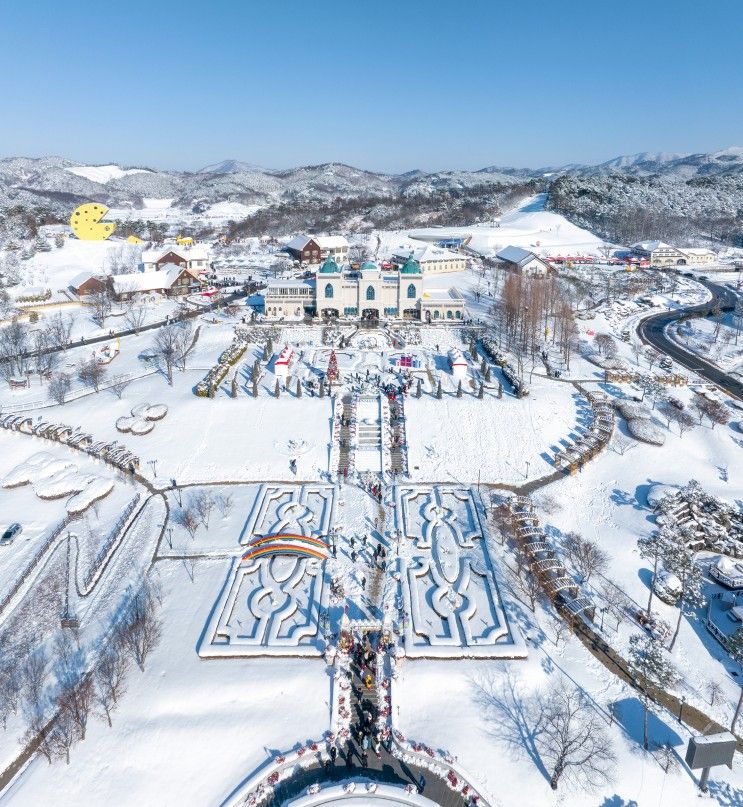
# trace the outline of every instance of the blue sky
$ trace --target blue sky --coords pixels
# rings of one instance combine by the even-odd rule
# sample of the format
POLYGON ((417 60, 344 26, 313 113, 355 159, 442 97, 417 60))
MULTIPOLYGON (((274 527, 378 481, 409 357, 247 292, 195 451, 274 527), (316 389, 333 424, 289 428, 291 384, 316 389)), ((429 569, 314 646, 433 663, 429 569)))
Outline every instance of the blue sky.
POLYGON ((228 157, 274 168, 337 160, 379 171, 470 169, 488 165, 539 166, 598 161, 637 151, 708 151, 743 143, 743 61, 740 56, 743 4, 738 0, 626 0, 438 1, 232 0, 154 0, 53 2, 0 2, 0 156, 58 154, 79 160, 191 170, 228 157))

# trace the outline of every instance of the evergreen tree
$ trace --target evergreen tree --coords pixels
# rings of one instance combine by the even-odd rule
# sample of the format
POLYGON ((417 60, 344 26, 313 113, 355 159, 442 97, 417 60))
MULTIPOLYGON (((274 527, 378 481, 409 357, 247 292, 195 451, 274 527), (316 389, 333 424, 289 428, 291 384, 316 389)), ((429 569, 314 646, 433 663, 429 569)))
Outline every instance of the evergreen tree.
POLYGON ((482 400, 484 397, 484 384, 480 382, 478 393, 478 399, 482 400))
POLYGON ((487 366, 485 372, 485 381, 490 384, 491 378, 491 370, 489 366, 487 366))
POLYGON ((264 362, 268 362, 273 353, 273 346, 272 341, 270 335, 264 349, 264 362))
POLYGON ((417 383, 416 396, 419 400, 420 399, 422 395, 422 379, 419 377, 417 383))
POLYGON ((461 398, 463 393, 462 387, 462 383, 461 378, 458 383, 458 385, 456 395, 457 398, 461 398))
MULTIPOLYGON (((499 380, 498 385, 498 398, 501 399, 503 395, 503 389, 502 384, 499 380)), ((486 376, 486 380, 488 380, 487 378, 486 376)))
POLYGON ((436 396, 437 400, 442 398, 442 390, 441 381, 439 380, 437 385, 436 396))
POLYGON ((324 380, 320 380, 319 391, 319 397, 324 399, 325 395, 325 385, 324 380))
POLYGON ((280 396, 280 383, 278 378, 277 377, 275 384, 275 397, 278 399, 280 396))
POLYGON ((648 732, 648 708, 650 697, 649 688, 656 687, 666 689, 674 685, 677 680, 677 675, 665 651, 658 641, 648 635, 636 634, 630 637, 629 670, 639 687, 644 708, 643 721, 643 746, 646 751, 649 747, 648 732))
POLYGON ((233 377, 231 384, 231 397, 235 400, 238 396, 237 386, 236 373, 233 377))
POLYGON ((256 398, 258 397, 258 384, 257 379, 253 379, 253 397, 256 398))
POLYGON ((653 584, 659 569, 660 563, 669 552, 673 542, 673 539, 669 530, 654 530, 650 535, 640 537, 637 542, 640 555, 643 559, 651 561, 653 565, 653 573, 649 589, 649 597, 646 612, 650 617, 653 595, 654 595, 653 584))
POLYGON ((685 529, 680 529, 675 533, 673 542, 664 556, 664 564, 669 571, 676 575, 681 584, 681 592, 678 604, 679 612, 676 627, 669 648, 670 652, 674 648, 680 629, 683 616, 685 615, 692 619, 696 617, 696 609, 703 607, 706 602, 703 592, 703 575, 699 566, 695 561, 695 552, 689 548, 688 541, 692 537, 685 529))
MULTIPOLYGON (((733 659, 739 664, 743 665, 743 628, 739 628, 733 635, 728 638, 726 645, 728 651, 733 659)), ((736 724, 743 705, 743 683, 741 683, 741 690, 735 711, 730 726, 730 731, 734 733, 736 724)))
POLYGON ((296 397, 301 399, 302 395, 302 390, 301 383, 300 379, 297 379, 296 388, 296 397))
POLYGON ((483 358, 480 365, 480 370, 484 377, 485 373, 486 375, 487 368, 487 364, 485 359, 483 358))

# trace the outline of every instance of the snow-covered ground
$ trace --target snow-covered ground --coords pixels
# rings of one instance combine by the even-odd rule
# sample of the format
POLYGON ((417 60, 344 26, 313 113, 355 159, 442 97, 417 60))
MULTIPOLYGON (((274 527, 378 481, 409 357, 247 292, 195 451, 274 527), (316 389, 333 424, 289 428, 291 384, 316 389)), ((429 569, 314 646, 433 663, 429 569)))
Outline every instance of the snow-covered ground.
MULTIPOLYGON (((0 599, 28 566, 39 545, 66 513, 67 497, 45 500, 37 494, 69 483, 67 463, 114 482, 113 490, 69 529, 77 534, 83 573, 137 491, 148 503, 98 589, 80 601, 82 645, 95 647, 126 591, 147 573, 162 586, 162 638, 141 672, 133 668, 110 729, 102 719, 92 719, 86 740, 73 747, 70 766, 33 758, 0 796, 0 804, 220 804, 269 758, 334 730, 333 671, 321 656, 323 626, 336 633, 343 619, 405 621, 404 600, 428 621, 399 626, 400 659, 392 688, 394 725, 407 737, 450 752, 492 805, 683 805, 695 798, 695 777, 684 767, 668 774, 640 748, 641 708, 635 691, 620 683, 575 637, 557 637, 555 612, 541 603, 533 614, 512 587, 513 552, 495 541, 478 506, 506 493, 490 485, 518 486, 554 473, 553 455, 585 429, 588 405, 571 378, 611 399, 642 394, 630 384, 605 384, 594 350, 598 333, 612 334, 625 367, 651 372, 631 333, 640 315, 704 299, 704 289, 682 277, 674 290, 650 290, 601 303, 577 324, 581 349, 561 379, 547 378, 544 365, 526 363, 529 396, 518 400, 498 368, 487 383, 461 328, 420 327, 411 335, 362 330, 335 351, 343 384, 337 392, 359 394, 368 374, 399 385, 399 358, 413 359, 411 388, 404 401, 408 477, 384 484, 380 502, 369 493, 371 478, 338 480, 337 397, 312 394, 331 357, 320 326, 299 325, 270 329, 274 356, 263 356, 269 329, 254 328, 246 351, 211 399, 194 396, 194 389, 228 346, 242 317, 213 312, 195 319, 200 337, 171 385, 150 359, 154 333, 123 337, 107 372, 133 379, 121 394, 85 390, 76 382, 74 400, 54 405, 37 377, 27 391, 0 386, 0 408, 30 409, 33 417, 81 428, 99 441, 117 440, 136 454, 149 488, 78 451, 25 434, 0 432, 0 479, 43 450, 55 475, 35 492, 31 484, 0 490, 0 526, 19 520, 24 529, 11 546, 0 547, 0 599), (557 680, 582 688, 604 721, 617 757, 613 783, 594 792, 553 792, 530 739, 530 696, 557 680), (240 564, 251 539, 276 534, 333 539, 338 551, 321 563, 240 564), (461 559, 476 596, 457 637, 431 627, 442 607, 464 608, 452 570, 461 559), (203 491, 231 499, 190 537, 179 513, 203 491), (167 406, 167 414, 145 436, 117 430, 116 422, 146 404, 167 406), (489 630, 512 631, 517 650, 507 662, 487 658, 489 630), (277 399, 275 354, 288 344, 297 358, 277 399), (450 347, 464 351, 467 363, 460 396, 447 358, 450 347), (277 641, 264 621, 308 629, 307 638, 277 641), (403 657, 404 638, 419 656, 430 650, 426 635, 441 641, 441 659, 403 657), (370 553, 378 540, 388 545, 390 567, 382 575, 370 553), (477 617, 481 632, 469 646, 465 621, 477 617), (260 370, 257 399, 249 376, 256 360, 260 370), (311 589, 319 574, 335 593, 311 589), (441 501, 416 504, 419 488, 441 501), (234 658, 225 650, 224 635, 236 639, 234 658), (377 576, 378 600, 373 603, 369 589, 377 576), (256 575, 241 589, 243 570, 256 575), (294 645, 308 653, 291 658, 294 645)), ((666 440, 662 447, 632 442, 619 416, 612 444, 573 476, 565 475, 533 494, 548 539, 557 547, 571 529, 597 542, 610 556, 604 576, 640 606, 647 602, 650 571, 637 552, 637 540, 655 527, 646 496, 652 484, 683 485, 696 478, 704 489, 740 507, 742 439, 736 425, 699 426, 681 436, 654 412, 650 414, 666 440)), ((488 254, 509 243, 541 253, 598 253, 602 240, 545 210, 542 196, 503 216, 500 225, 379 234, 379 259, 415 239, 471 235, 473 248, 488 254)), ((685 619, 672 658, 682 676, 676 693, 724 725, 730 721, 741 673, 702 625, 685 619), (705 699, 708 681, 719 683, 725 696, 713 706, 705 699)), ((102 268, 121 244, 66 241, 63 248, 36 254, 26 265, 28 281, 59 289, 83 269, 102 268)), ((434 288, 459 287, 472 320, 486 320, 493 302, 488 276, 474 268, 425 280, 434 288)), ((33 591, 15 613, 32 613, 43 642, 52 645, 62 606, 61 589, 33 608, 33 591)), ((254 265, 266 270, 276 258, 271 249, 255 241, 219 252, 224 273, 254 265)), ((374 455, 362 468, 385 467, 386 399, 365 399, 359 415, 374 430, 374 455)), ((732 771, 715 769, 711 797, 724 806, 743 803, 743 773, 737 756, 732 771)), ((650 722, 652 743, 668 742, 682 759, 689 733, 672 715, 660 709, 650 722)), ((0 769, 20 751, 24 722, 19 712, 0 735, 0 769)), ((628 616, 619 625, 608 615, 602 633, 625 656, 630 635, 641 630, 628 616)), ((170 200, 150 200, 146 215, 175 224, 170 200)), ((75 308, 73 338, 94 333, 88 310, 75 308)), ((92 348, 79 346, 64 353, 60 368, 71 373, 92 348)), ((240 205, 214 205, 215 221, 245 214, 240 205)), ((614 270, 595 266, 592 286, 601 287, 614 270)), ((654 611, 671 623, 678 609, 656 601, 654 611)), ((584 588, 601 608, 600 575, 584 588)), ((173 304, 163 300, 150 314, 160 320, 173 304)), ((692 389, 668 390, 688 405, 692 389)), ((60 551, 54 574, 63 576, 67 557, 60 551)))
MULTIPOLYGON (((558 254, 600 255, 599 249, 604 241, 588 231, 574 225, 558 214, 545 211, 546 193, 528 199, 515 210, 501 216, 499 227, 482 224, 465 227, 422 228, 409 231, 408 235, 411 239, 431 241, 470 238, 469 247, 484 255, 490 255, 509 245, 517 246, 544 256, 558 254)), ((400 245, 389 242, 392 248, 400 245)))

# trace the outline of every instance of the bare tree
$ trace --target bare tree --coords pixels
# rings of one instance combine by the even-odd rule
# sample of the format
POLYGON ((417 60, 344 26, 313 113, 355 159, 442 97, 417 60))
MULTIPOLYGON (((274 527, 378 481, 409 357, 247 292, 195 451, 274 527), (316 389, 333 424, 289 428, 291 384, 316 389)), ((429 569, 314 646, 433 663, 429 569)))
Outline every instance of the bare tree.
POLYGON ((201 523, 201 519, 192 497, 190 497, 183 506, 176 510, 173 516, 174 523, 184 528, 193 540, 201 523))
POLYGON ((660 355, 657 350, 651 347, 646 347, 643 354, 646 361, 648 365, 648 369, 652 371, 653 366, 660 360, 660 355))
POLYGON ((10 324, 0 329, 0 371, 6 379, 24 376, 28 366, 29 338, 27 326, 14 319, 10 324))
POLYGON ((717 680, 709 680, 705 686, 705 691, 711 707, 715 707, 724 697, 724 689, 717 680))
POLYGON ((574 566, 581 584, 587 583, 593 573, 603 573, 608 566, 609 556, 594 542, 589 539, 585 539, 576 532, 567 532, 563 540, 563 548, 566 555, 574 566))
POLYGON ((637 442, 617 432, 611 443, 612 450, 613 450, 622 457, 630 450, 637 446, 637 442))
POLYGON ((185 370, 185 360, 191 339, 190 321, 186 327, 183 323, 165 325, 157 330, 153 346, 155 354, 164 364, 169 384, 173 384, 173 370, 175 366, 185 370))
POLYGON ((550 783, 552 789, 557 790, 561 780, 585 792, 593 790, 611 781, 611 775, 616 759, 610 739, 603 725, 603 720, 581 691, 561 684, 553 688, 543 700, 543 729, 538 741, 543 759, 551 764, 552 773, 550 783))
POLYGON ((98 394, 102 382, 107 372, 107 367, 99 362, 94 356, 86 360, 82 360, 77 367, 77 375, 80 381, 86 386, 92 387, 98 394))
POLYGON ((92 294, 88 298, 88 303, 91 307, 93 312, 93 318, 98 322, 101 327, 104 327, 105 321, 111 313, 112 303, 110 292, 106 289, 92 294))
POLYGON ((516 591, 525 597, 532 612, 536 610, 536 605, 542 593, 542 588, 538 577, 529 570, 525 563, 518 567, 518 571, 514 571, 509 568, 509 580, 516 591))
POLYGON ((7 634, 1 634, 0 639, 0 725, 5 730, 9 716, 17 712, 19 704, 22 685, 19 667, 19 659, 15 648, 11 646, 10 639, 7 634))
POLYGON ((147 306, 142 302, 134 298, 130 298, 126 303, 126 308, 124 317, 125 321, 129 328, 138 334, 146 319, 147 313, 147 306))
POLYGON ((225 494, 219 493, 215 499, 217 508, 222 518, 226 518, 232 510, 234 502, 231 494, 225 494))
POLYGON ((64 315, 60 312, 58 312, 46 320, 46 330, 49 337, 50 343, 56 347, 64 347, 69 344, 74 320, 70 315, 64 315))
POLYGON ((129 661, 121 646, 114 642, 106 647, 98 658, 93 671, 95 686, 95 695, 96 701, 105 714, 109 727, 112 725, 111 714, 125 690, 125 680, 129 665, 129 661))
POLYGON ((93 678, 87 673, 85 652, 70 638, 69 632, 62 632, 55 643, 56 655, 56 673, 58 684, 56 703, 58 713, 67 714, 81 741, 85 739, 94 693, 93 678))
POLYGON ((155 585, 146 579, 127 605, 123 620, 118 629, 121 644, 129 653, 139 667, 143 672, 146 659, 159 642, 161 635, 161 621, 157 613, 157 608, 159 604, 159 592, 155 585))
POLYGON ((685 410, 681 410, 671 406, 670 410, 667 414, 668 418, 676 423, 679 430, 679 436, 682 437, 685 432, 693 429, 697 425, 694 417, 685 410))
POLYGON ((617 628, 621 624, 632 604, 630 598, 617 586, 609 581, 604 581, 600 587, 600 594, 606 603, 608 608, 617 620, 617 628))
POLYGON ((81 739, 78 727, 70 711, 63 707, 58 699, 57 704, 58 711, 56 716, 47 728, 45 742, 48 746, 51 758, 63 758, 68 765, 70 761, 70 750, 77 741, 81 739))
POLYGON ((71 378, 67 373, 61 372, 53 376, 48 387, 48 392, 49 398, 53 400, 60 405, 64 404, 71 388, 71 378))
POLYGON ((730 420, 730 413, 726 406, 720 401, 714 400, 710 400, 707 409, 706 413, 712 427, 713 431, 716 425, 726 425, 730 420))
POLYGON ((198 517, 205 529, 208 529, 210 516, 216 504, 216 500, 212 492, 203 488, 191 496, 191 502, 198 517))
POLYGON ((604 355, 610 358, 615 357, 617 352, 616 343, 613 337, 608 334, 600 333, 594 337, 594 344, 599 354, 604 355), (613 353, 606 352, 613 350, 613 353))
POLYGON ((672 745, 668 743, 664 743, 656 748, 653 754, 666 775, 670 771, 678 767, 678 759, 675 750, 672 745))
POLYGON ((117 398, 120 400, 124 392, 131 382, 131 379, 124 376, 116 376, 109 385, 109 389, 113 391, 117 398))

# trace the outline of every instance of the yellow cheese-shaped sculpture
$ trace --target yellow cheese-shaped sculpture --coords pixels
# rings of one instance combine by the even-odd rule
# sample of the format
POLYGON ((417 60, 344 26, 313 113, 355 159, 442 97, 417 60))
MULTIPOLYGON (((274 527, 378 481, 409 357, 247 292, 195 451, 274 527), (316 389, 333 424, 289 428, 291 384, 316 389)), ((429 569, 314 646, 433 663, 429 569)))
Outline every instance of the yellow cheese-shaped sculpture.
POLYGON ((101 219, 108 213, 108 208, 102 204, 88 203, 80 206, 73 212, 70 221, 70 225, 76 237, 81 240, 102 241, 110 237, 115 229, 115 224, 109 222, 101 223, 101 219))

